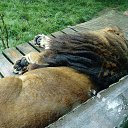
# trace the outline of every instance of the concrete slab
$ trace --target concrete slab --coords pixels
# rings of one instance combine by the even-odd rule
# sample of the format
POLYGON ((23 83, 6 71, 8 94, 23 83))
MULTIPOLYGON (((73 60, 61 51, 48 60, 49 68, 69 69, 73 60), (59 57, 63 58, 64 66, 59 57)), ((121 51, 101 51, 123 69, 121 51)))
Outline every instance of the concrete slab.
POLYGON ((114 128, 119 127, 120 122, 122 122, 128 115, 128 98, 127 94, 128 90, 128 76, 126 76, 126 77, 119 81, 119 82, 112 85, 107 89, 97 94, 98 95, 94 97, 89 100, 85 103, 82 104, 66 115, 61 118, 56 122, 48 126, 47 128, 114 128))

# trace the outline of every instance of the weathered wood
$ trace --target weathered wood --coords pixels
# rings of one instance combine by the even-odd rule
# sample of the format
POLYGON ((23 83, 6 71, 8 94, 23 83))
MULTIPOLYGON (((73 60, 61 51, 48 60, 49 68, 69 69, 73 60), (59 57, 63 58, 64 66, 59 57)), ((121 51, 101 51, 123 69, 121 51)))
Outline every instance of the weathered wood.
POLYGON ((15 48, 24 55, 28 54, 28 53, 36 51, 36 52, 38 51, 29 44, 27 43, 19 45, 15 48))
POLYGON ((66 28, 62 30, 63 33, 68 34, 73 34, 73 35, 77 34, 77 32, 70 28, 66 28))
POLYGON ((81 26, 71 26, 73 27, 69 27, 78 33, 83 33, 89 30, 89 28, 85 28, 81 26))
POLYGON ((6 57, 7 58, 14 64, 15 62, 23 56, 16 48, 7 48, 9 49, 5 49, 3 52, 3 53, 6 57))
POLYGON ((79 26, 80 29, 80 26, 82 31, 82 28, 93 30, 95 30, 110 26, 119 26, 126 34, 127 39, 128 37, 128 16, 126 16, 120 13, 113 10, 114 11, 111 11, 104 15, 95 19, 89 21, 84 23, 79 24, 73 27, 74 29, 76 28, 77 30, 79 26))
POLYGON ((0 71, 4 77, 7 76, 14 75, 13 72, 13 67, 12 63, 10 63, 7 59, 6 57, 5 59, 5 55, 4 57, 1 53, 0 56, 0 71))
POLYGON ((50 35, 54 36, 56 38, 59 36, 64 35, 64 33, 60 31, 56 32, 55 32, 50 35))
POLYGON ((46 35, 50 38, 56 38, 50 34, 46 35))

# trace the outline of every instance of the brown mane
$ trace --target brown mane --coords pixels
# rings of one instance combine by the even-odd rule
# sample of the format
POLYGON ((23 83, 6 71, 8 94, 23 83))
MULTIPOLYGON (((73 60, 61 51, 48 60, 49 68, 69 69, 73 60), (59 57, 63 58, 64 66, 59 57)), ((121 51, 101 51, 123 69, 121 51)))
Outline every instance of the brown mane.
POLYGON ((52 55, 46 54, 45 58, 45 62, 49 64, 49 66, 67 66, 73 68, 82 73, 90 75, 93 80, 100 86, 100 90, 107 87, 111 84, 118 81, 121 77, 127 74, 128 56, 128 46, 127 42, 122 33, 120 29, 116 27, 112 28, 107 28, 96 31, 91 31, 83 33, 80 33, 76 35, 69 35, 59 36, 58 38, 52 39, 51 38, 50 45, 50 50, 46 51, 49 53, 50 51, 52 55))

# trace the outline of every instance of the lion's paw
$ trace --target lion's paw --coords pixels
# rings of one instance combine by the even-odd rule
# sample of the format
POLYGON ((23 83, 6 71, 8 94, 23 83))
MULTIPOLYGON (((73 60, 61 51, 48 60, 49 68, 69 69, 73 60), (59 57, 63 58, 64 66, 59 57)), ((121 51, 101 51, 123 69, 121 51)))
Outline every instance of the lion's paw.
POLYGON ((29 64, 29 63, 25 57, 23 57, 19 60, 17 60, 13 67, 13 73, 18 74, 22 74, 27 71, 27 67, 29 64))
POLYGON ((50 40, 51 40, 49 37, 43 34, 38 34, 40 35, 35 36, 34 40, 34 44, 37 46, 41 47, 45 49, 49 49, 50 40))

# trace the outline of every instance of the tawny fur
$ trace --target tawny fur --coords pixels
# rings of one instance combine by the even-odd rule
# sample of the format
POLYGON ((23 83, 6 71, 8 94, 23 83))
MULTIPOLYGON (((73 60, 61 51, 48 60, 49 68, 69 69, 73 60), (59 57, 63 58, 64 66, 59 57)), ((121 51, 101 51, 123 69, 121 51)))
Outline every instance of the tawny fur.
POLYGON ((93 84, 89 77, 76 72, 76 71, 67 67, 48 67, 50 68, 46 68, 38 69, 28 72, 23 75, 19 77, 7 77, 0 80, 0 128, 42 128, 46 126, 56 120, 77 105, 85 101, 89 98, 91 97, 89 93, 91 89, 95 89, 93 84))

